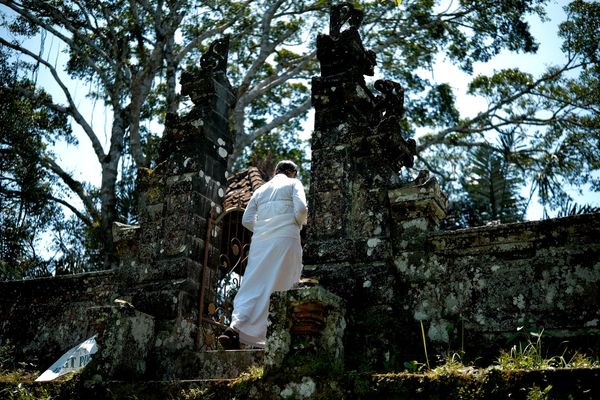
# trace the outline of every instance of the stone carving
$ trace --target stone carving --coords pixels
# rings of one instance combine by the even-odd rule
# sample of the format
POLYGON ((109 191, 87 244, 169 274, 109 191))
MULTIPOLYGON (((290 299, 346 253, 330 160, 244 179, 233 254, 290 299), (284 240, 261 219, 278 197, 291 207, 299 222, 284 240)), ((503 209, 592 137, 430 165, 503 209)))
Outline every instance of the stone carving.
POLYGON ((181 85, 181 94, 184 96, 189 96, 193 103, 197 106, 203 106, 214 94, 213 78, 218 74, 224 74, 226 70, 229 44, 229 36, 227 35, 222 38, 218 39, 211 43, 207 52, 201 56, 200 67, 201 69, 199 73, 192 73, 185 71, 182 72, 180 81, 181 85))
POLYGON ((321 78, 331 82, 354 81, 364 83, 363 75, 373 76, 376 63, 376 55, 373 51, 364 49, 358 30, 363 18, 363 12, 349 3, 343 3, 332 6, 330 35, 317 35, 317 56, 321 65, 321 78), (342 27, 347 21, 350 26, 347 30, 340 31, 342 27))
POLYGON ((429 170, 420 170, 416 178, 408 183, 403 187, 432 187, 437 183, 437 179, 433 176, 431 176, 429 170))
POLYGON ((404 115, 404 91, 401 85, 396 82, 389 80, 377 80, 373 86, 382 94, 376 98, 375 111, 375 119, 378 123, 376 130, 382 136, 376 136, 379 147, 382 151, 384 156, 389 160, 396 170, 400 170, 403 167, 412 167, 414 157, 416 154, 416 143, 414 139, 410 138, 406 140, 402 137, 400 121, 404 115))
POLYGON ((225 35, 223 38, 215 40, 209 47, 208 51, 201 56, 201 68, 205 71, 224 72, 226 71, 229 43, 229 35, 225 35))
POLYGON ((364 79, 364 75, 373 75, 376 62, 376 54, 372 51, 364 48, 358 29, 363 19, 364 13, 348 2, 332 5, 330 21, 330 35, 319 35, 317 39, 317 56, 321 65, 321 76, 312 79, 312 101, 316 111, 315 132, 316 149, 320 146, 320 141, 331 142, 332 138, 323 137, 322 131, 347 123, 362 127, 344 141, 351 140, 353 144, 351 151, 355 158, 369 156, 392 167, 396 173, 403 167, 412 167, 416 151, 416 142, 412 139, 405 140, 402 136, 402 131, 400 122, 404 115, 404 91, 399 83, 389 80, 377 80, 374 88, 382 94, 376 97, 367 86, 364 79), (345 30, 341 30, 345 24, 350 26, 345 30))
POLYGON ((402 167, 412 167, 416 151, 416 141, 403 138, 401 120, 404 114, 404 91, 400 84, 389 80, 377 80, 374 88, 381 93, 376 96, 366 84, 364 76, 373 74, 376 63, 375 53, 364 47, 359 32, 364 13, 347 2, 332 6, 330 34, 317 36, 317 56, 321 66, 321 76, 312 79, 312 102, 315 109, 315 129, 311 145, 313 161, 310 197, 314 205, 310 214, 306 255, 307 262, 371 260, 382 260, 390 255, 390 244, 387 240, 389 227, 386 193, 402 167))
MULTIPOLYGON (((167 159, 169 155, 186 148, 190 149, 205 146, 202 142, 204 137, 209 137, 216 141, 218 135, 212 132, 216 129, 220 131, 228 129, 228 121, 226 115, 234 102, 235 97, 231 86, 225 76, 229 43, 229 36, 225 36, 211 43, 208 50, 201 56, 200 69, 196 72, 183 71, 180 78, 181 90, 181 95, 188 96, 194 105, 190 112, 181 117, 173 113, 167 113, 165 121, 166 129, 160 144, 158 161, 161 162, 167 159), (208 119, 213 119, 212 125, 204 122, 208 119)), ((232 149, 225 149, 229 154, 232 149)))
POLYGON ((355 8, 351 3, 345 2, 331 6, 330 23, 330 36, 337 38, 343 25, 347 22, 349 23, 351 29, 357 30, 361 24, 365 14, 360 10, 355 8))
POLYGON ((382 95, 377 97, 376 109, 381 115, 383 117, 394 115, 399 118, 403 117, 405 111, 404 106, 404 91, 401 85, 396 82, 389 80, 377 80, 374 85, 375 89, 382 93, 382 95))

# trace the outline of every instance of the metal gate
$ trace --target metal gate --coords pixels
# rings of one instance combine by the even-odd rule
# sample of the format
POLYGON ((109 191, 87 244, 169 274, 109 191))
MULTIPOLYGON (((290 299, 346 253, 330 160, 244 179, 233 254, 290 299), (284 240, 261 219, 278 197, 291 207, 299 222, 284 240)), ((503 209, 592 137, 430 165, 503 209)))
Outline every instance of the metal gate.
POLYGON ((211 210, 206 237, 204 259, 202 270, 199 306, 199 326, 196 344, 197 350, 208 350, 216 348, 216 336, 219 331, 226 328, 230 322, 233 308, 233 300, 240 286, 246 268, 251 236, 251 232, 242 226, 242 217, 245 209, 241 207, 234 207, 226 210, 215 219, 215 209, 211 210))

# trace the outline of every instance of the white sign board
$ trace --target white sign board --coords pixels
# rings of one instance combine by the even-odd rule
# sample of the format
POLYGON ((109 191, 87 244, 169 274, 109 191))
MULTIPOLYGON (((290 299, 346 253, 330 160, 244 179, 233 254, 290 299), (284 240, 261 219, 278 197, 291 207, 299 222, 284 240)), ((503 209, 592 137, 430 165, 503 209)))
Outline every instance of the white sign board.
POLYGON ((62 375, 79 370, 89 363, 92 355, 97 352, 97 345, 95 339, 97 335, 95 335, 82 343, 70 349, 63 355, 47 370, 36 379, 36 381, 50 381, 62 375))

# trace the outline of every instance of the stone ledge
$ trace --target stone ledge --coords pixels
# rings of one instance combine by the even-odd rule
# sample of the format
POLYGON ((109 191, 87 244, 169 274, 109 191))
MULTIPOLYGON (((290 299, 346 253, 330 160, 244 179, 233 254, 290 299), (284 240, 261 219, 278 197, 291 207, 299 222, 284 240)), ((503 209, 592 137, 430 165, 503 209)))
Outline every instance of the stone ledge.
POLYGON ((229 379, 238 377, 245 371, 253 367, 258 368, 264 366, 264 358, 265 350, 253 349, 251 350, 228 350, 230 351, 219 350, 199 352, 186 352, 178 355, 179 361, 178 363, 179 371, 173 371, 176 379, 229 379))
MULTIPOLYGON (((571 398, 579 400, 591 400, 599 397, 597 382, 600 378, 600 368, 525 370, 476 369, 467 367, 462 369, 445 373, 410 373, 406 372, 388 373, 350 373, 336 374, 332 371, 320 376, 293 377, 284 375, 248 376, 234 379, 175 380, 165 381, 140 381, 136 382, 115 380, 100 382, 86 382, 75 379, 67 382, 52 382, 48 383, 24 382, 21 387, 31 393, 45 393, 55 399, 72 399, 74 395, 84 398, 100 398, 111 400, 130 398, 142 398, 146 400, 156 400, 170 398, 226 400, 234 398, 253 400, 278 400, 289 394, 289 398, 318 399, 382 399, 415 400, 452 399, 462 398, 494 400, 504 400, 508 398, 525 399, 532 393, 540 393, 547 389, 551 398, 571 398)), ((0 390, 17 390, 17 382, 0 382, 0 390)))
POLYGON ((430 233, 428 240, 433 250, 437 253, 451 254, 460 253, 469 254, 468 248, 477 253, 495 251, 512 251, 516 248, 547 248, 553 246, 563 247, 567 244, 579 246, 585 244, 599 245, 597 239, 600 235, 600 214, 587 214, 577 216, 538 221, 495 225, 464 229, 453 231, 430 233))

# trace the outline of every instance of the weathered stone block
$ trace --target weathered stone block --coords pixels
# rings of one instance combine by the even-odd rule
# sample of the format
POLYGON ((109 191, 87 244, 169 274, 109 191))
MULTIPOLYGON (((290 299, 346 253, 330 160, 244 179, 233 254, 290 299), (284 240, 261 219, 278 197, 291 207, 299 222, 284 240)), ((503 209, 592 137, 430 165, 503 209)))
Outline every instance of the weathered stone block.
POLYGON ((159 282, 149 282, 130 289, 131 303, 139 310, 160 319, 167 320, 173 320, 184 315, 195 315, 197 308, 192 300, 188 296, 194 297, 197 304, 197 299, 199 284, 197 279, 183 279, 159 282))
POLYGON ((274 293, 271 298, 270 309, 270 324, 268 329, 265 365, 267 369, 283 368, 294 357, 302 357, 308 354, 314 354, 321 358, 328 360, 331 364, 339 367, 343 365, 344 350, 343 341, 346 324, 344 302, 337 296, 319 286, 315 286, 274 293))
POLYGON ((332 263, 355 260, 357 259, 359 251, 354 240, 350 239, 311 239, 305 244, 303 259, 305 264, 309 264, 332 263))
POLYGON ((348 200, 344 192, 340 191, 321 192, 314 199, 312 206, 313 211, 309 217, 310 221, 309 228, 309 236, 314 239, 321 238, 331 237, 342 232, 344 228, 344 216, 347 209, 348 200))
POLYGON ((89 310, 90 317, 96 326, 104 328, 99 334, 97 339, 99 350, 93 357, 91 362, 86 368, 82 379, 89 379, 96 382, 100 380, 116 379, 121 380, 135 380, 145 377, 147 370, 147 360, 150 352, 154 345, 154 318, 127 306, 115 306, 111 307, 94 307, 89 310))
POLYGON ((139 225, 130 225, 114 222, 112 227, 113 239, 117 253, 119 256, 121 265, 128 265, 137 259, 137 254, 139 250, 139 239, 140 229, 139 225))
POLYGON ((201 264, 188 258, 176 258, 172 259, 156 260, 149 264, 143 264, 136 266, 136 271, 129 271, 130 274, 136 274, 135 282, 140 283, 157 282, 173 279, 173 280, 188 279, 192 281, 199 281, 200 277, 201 264))
POLYGON ((248 350, 216 351, 215 350, 198 352, 188 351, 180 352, 174 355, 162 354, 156 370, 157 378, 164 379, 208 379, 212 380, 217 379, 230 379, 239 377, 244 372, 253 367, 258 368, 264 366, 264 350, 248 350))
POLYGON ((49 366, 68 349, 90 337, 95 333, 91 327, 86 310, 98 304, 111 304, 119 290, 120 283, 115 274, 115 270, 21 281, 0 282, 0 346, 10 342, 17 349, 15 362, 24 362, 36 364, 37 368, 41 370, 49 366))
POLYGON ((447 202, 447 196, 440 191, 439 186, 434 179, 430 179, 427 184, 405 187, 389 190, 389 197, 396 222, 400 223, 404 220, 410 220, 421 217, 428 218, 432 224, 436 224, 445 217, 447 202))
POLYGON ((166 217, 172 214, 179 213, 184 214, 189 213, 191 207, 190 206, 192 198, 192 193, 182 193, 184 194, 165 196, 166 204, 165 217, 166 217))
POLYGON ((167 178, 166 194, 170 196, 191 193, 193 185, 192 182, 193 179, 196 174, 193 172, 189 172, 181 175, 173 176, 167 178))
POLYGON ((160 249, 160 244, 155 242, 149 241, 151 242, 145 242, 142 240, 139 245, 139 249, 138 258, 141 263, 148 263, 152 260, 158 257, 160 249))
MULTIPOLYGON (((350 128, 347 122, 340 122, 338 125, 330 127, 329 129, 315 129, 311 138, 311 147, 312 151, 326 150, 327 149, 341 150, 349 147, 350 138, 351 138, 350 128)), ((315 160, 321 160, 324 158, 320 157, 315 160)))

